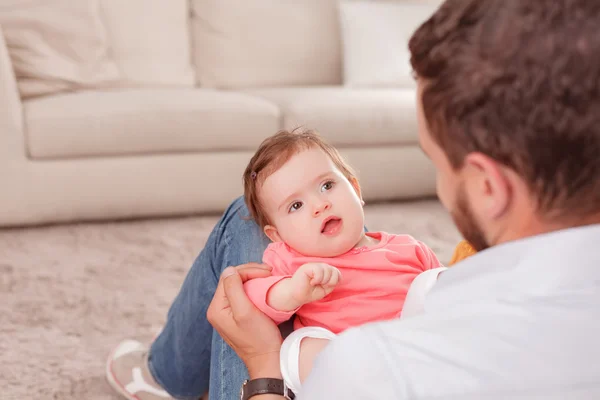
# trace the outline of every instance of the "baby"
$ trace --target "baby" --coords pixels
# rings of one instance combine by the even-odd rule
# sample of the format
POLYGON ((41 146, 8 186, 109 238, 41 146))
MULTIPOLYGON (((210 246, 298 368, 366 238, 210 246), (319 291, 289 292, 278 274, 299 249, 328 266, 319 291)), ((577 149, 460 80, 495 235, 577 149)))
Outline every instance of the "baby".
MULTIPOLYGON (((444 269, 431 249, 408 235, 396 235, 383 232, 365 232, 363 204, 359 183, 351 168, 344 162, 337 150, 313 132, 283 132, 266 139, 251 160, 244 174, 245 200, 252 216, 272 242, 264 252, 263 262, 272 267, 272 277, 248 281, 244 287, 252 303, 279 324, 295 316, 294 331, 284 342, 281 352, 281 368, 284 379, 289 388, 297 394, 301 384, 318 352, 337 334, 351 327, 374 321, 397 318, 401 315, 409 289, 417 276, 428 270, 435 280, 439 272, 444 269)), ((423 280, 425 287, 431 282, 430 278, 423 280)))

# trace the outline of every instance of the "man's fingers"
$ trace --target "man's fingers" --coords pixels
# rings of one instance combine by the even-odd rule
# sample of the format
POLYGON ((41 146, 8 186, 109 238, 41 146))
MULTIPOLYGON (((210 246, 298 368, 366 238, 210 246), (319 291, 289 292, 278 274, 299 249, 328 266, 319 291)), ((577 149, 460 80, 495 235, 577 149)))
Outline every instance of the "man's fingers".
POLYGON ((271 276, 271 270, 262 268, 254 267, 239 268, 236 269, 237 273, 241 278, 242 282, 245 282, 251 279, 260 278, 271 276))
POLYGON ((214 318, 214 313, 217 312, 217 307, 219 310, 231 307, 230 306, 229 301, 226 291, 225 293, 225 281, 230 277, 237 274, 237 279, 241 279, 242 283, 248 280, 256 278, 266 277, 271 275, 270 267, 263 264, 252 263, 250 264, 246 264, 236 267, 228 267, 221 273, 220 282, 217 286, 213 299, 209 308, 209 312, 214 318))
POLYGON ((272 270, 272 267, 266 264, 258 263, 245 263, 247 264, 242 264, 236 267, 238 270, 250 268, 257 268, 267 270, 272 270))
POLYGON ((234 274, 239 274, 242 278, 243 282, 252 279, 262 277, 266 277, 271 275, 271 267, 269 267, 264 264, 248 263, 250 264, 245 264, 235 267, 228 267, 224 269, 221 275, 221 280, 222 280, 234 274))
MULTIPOLYGON (((254 306, 246 294, 243 285, 244 280, 241 274, 236 270, 232 273, 226 269, 224 272, 223 284, 224 292, 229 304, 234 320, 239 321, 247 319, 254 310, 254 306), (229 273, 225 276, 225 272, 229 273)), ((251 274, 251 271, 262 271, 257 269, 246 269, 239 272, 245 271, 244 274, 251 274)))

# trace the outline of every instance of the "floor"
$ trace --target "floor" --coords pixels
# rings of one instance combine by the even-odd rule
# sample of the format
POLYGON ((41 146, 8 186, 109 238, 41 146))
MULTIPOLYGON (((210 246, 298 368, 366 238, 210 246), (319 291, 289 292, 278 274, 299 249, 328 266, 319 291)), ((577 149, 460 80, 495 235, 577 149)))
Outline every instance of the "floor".
MULTIPOLYGON (((200 216, 196 217, 53 226, 38 228, 0 230, 0 400, 53 399, 117 400, 104 379, 103 364, 108 351, 122 338, 131 337, 146 341, 151 339, 163 323, 166 312, 194 258, 202 247, 211 229, 217 220, 218 216, 200 216)), ((395 233, 409 233, 431 246, 443 262, 449 261, 453 248, 460 238, 450 218, 436 200, 413 202, 369 205, 365 208, 369 230, 383 230, 395 233)))

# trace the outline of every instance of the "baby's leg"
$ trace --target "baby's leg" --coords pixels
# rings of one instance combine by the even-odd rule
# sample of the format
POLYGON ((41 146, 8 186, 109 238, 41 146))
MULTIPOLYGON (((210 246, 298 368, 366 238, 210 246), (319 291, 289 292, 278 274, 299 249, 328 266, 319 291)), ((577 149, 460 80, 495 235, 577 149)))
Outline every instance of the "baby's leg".
POLYGON ((316 357, 319 353, 336 335, 326 329, 318 327, 304 327, 293 332, 285 339, 282 345, 280 353, 280 362, 281 372, 285 383, 297 396, 303 381, 309 374, 316 357))
POLYGON ((324 339, 308 337, 301 341, 300 348, 299 370, 300 382, 303 383, 308 375, 312 369, 314 361, 317 356, 325 347, 329 343, 330 339, 324 339))

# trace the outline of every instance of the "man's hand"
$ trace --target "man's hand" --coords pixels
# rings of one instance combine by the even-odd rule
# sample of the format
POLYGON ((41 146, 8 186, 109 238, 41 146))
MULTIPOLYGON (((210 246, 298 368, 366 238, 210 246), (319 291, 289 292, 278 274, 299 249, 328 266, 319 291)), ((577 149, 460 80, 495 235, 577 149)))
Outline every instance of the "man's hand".
POLYGON ((224 340, 238 355, 245 364, 251 379, 265 377, 280 378, 279 364, 279 355, 282 339, 279 329, 273 321, 254 306, 245 293, 242 283, 251 279, 271 276, 271 270, 269 266, 258 264, 246 264, 238 267, 228 267, 223 272, 213 298, 207 312, 207 319, 224 340))
POLYGON ((325 263, 307 263, 300 267, 294 274, 291 279, 292 290, 291 295, 294 300, 301 304, 305 304, 319 300, 330 294, 341 280, 341 273, 337 268, 325 263))

